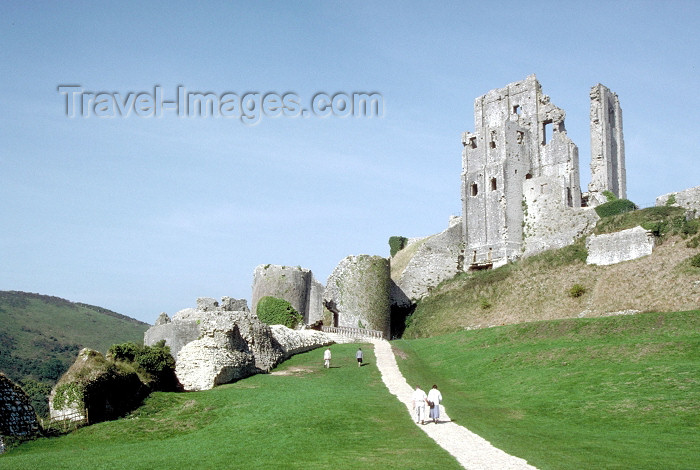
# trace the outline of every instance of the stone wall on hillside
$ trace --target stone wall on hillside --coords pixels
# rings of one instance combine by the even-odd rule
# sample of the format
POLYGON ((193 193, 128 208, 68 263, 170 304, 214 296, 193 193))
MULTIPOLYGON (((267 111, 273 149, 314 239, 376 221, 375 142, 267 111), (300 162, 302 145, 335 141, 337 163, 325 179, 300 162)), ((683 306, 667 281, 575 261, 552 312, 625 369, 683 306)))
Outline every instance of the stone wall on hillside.
POLYGON ((665 194, 656 198, 655 206, 665 206, 671 197, 671 203, 668 205, 684 208, 689 211, 694 211, 691 215, 696 216, 700 215, 700 186, 698 186, 681 191, 665 194))
POLYGON ((324 296, 324 302, 327 308, 334 313, 334 326, 372 329, 382 331, 387 338, 390 333, 390 301, 391 279, 388 259, 377 256, 363 255, 345 257, 336 267, 328 278, 324 296))
POLYGON ((300 267, 294 267, 268 264, 258 266, 254 269, 251 305, 252 312, 256 313, 257 304, 262 297, 269 296, 283 299, 290 303, 294 309, 302 315, 305 324, 311 324, 322 318, 323 312, 322 298, 323 294, 323 286, 315 280, 311 271, 300 267))
MULTIPOLYGON (((422 239, 403 270, 399 273, 392 273, 394 284, 392 288, 391 299, 392 305, 407 306, 424 297, 436 286, 444 280, 450 279, 462 270, 463 254, 462 225, 460 218, 451 218, 449 228, 438 234, 422 239)), ((405 252, 399 256, 406 254, 413 243, 404 248, 405 252)), ((394 262, 394 257, 389 261, 394 262)))
POLYGON ((21 437, 35 435, 40 431, 40 426, 36 414, 28 396, 22 389, 2 373, 0 373, 0 454, 4 453, 4 445, 3 436, 13 436, 21 437))
POLYGON ((638 258, 652 254, 654 246, 654 237, 652 233, 639 226, 634 228, 609 234, 597 235, 592 235, 587 238, 586 245, 588 251, 587 264, 609 265, 638 258))

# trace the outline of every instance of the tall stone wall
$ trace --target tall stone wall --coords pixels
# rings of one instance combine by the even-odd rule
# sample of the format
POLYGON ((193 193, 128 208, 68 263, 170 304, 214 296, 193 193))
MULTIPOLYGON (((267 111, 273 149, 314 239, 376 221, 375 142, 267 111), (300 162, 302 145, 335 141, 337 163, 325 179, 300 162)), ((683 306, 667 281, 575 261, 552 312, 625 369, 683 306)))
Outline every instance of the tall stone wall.
POLYGON ((0 373, 0 454, 4 453, 4 447, 3 436, 30 436, 36 434, 40 431, 40 426, 35 412, 29 398, 23 390, 2 373, 0 373))
POLYGON ((375 329, 383 332, 388 337, 390 333, 390 294, 391 284, 389 260, 378 256, 361 255, 347 257, 341 261, 328 278, 323 301, 337 310, 337 322, 334 326, 375 329))
POLYGON ((620 198, 626 198, 626 174, 624 144, 622 124, 622 112, 618 96, 600 83, 591 88, 590 95, 591 100, 590 117, 591 159, 591 180, 589 187, 591 205, 596 205, 608 201, 602 193, 608 190, 620 198))
POLYGON ((406 306, 422 298, 429 293, 431 289, 443 281, 453 277, 462 270, 463 251, 462 230, 461 220, 453 220, 447 230, 426 238, 413 248, 409 245, 395 255, 391 260, 391 275, 395 285, 392 289, 391 301, 393 305, 406 306), (402 260, 408 255, 409 260, 402 260))

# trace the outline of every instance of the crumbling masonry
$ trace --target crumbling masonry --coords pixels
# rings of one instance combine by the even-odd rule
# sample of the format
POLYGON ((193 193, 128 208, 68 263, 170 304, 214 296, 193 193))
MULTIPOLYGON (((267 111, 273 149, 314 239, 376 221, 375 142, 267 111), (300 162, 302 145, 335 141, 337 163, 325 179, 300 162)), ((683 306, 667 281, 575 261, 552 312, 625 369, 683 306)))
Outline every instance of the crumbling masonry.
POLYGON ((525 255, 570 244, 575 238, 589 229, 598 216, 584 205, 593 206, 605 201, 602 191, 610 191, 619 197, 625 197, 624 145, 622 139, 621 112, 617 96, 600 84, 591 89, 592 181, 589 194, 582 194, 580 186, 578 148, 567 135, 564 122, 565 112, 551 103, 549 97, 543 94, 536 76, 532 75, 523 80, 489 92, 475 100, 475 131, 462 134, 462 226, 465 251, 464 266, 470 270, 494 267, 525 255))

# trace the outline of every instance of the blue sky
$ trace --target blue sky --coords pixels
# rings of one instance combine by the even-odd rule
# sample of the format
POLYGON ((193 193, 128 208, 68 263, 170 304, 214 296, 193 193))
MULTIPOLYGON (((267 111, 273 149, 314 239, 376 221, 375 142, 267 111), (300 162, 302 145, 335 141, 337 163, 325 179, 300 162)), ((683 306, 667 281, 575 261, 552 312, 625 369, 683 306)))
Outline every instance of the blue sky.
POLYGON ((574 2, 316 2, 157 3, 49 2, 1 2, 0 11, 0 290, 30 291, 98 305, 152 323, 163 310, 171 315, 203 296, 250 298, 253 268, 263 263, 308 267, 323 284, 342 257, 364 253, 388 256, 390 235, 423 236, 443 231, 450 215, 460 213, 461 132, 474 130, 473 103, 476 97, 534 73, 554 104, 567 111, 566 130, 579 148, 582 188, 590 182, 589 89, 599 81, 618 94, 621 100, 626 148, 628 198, 646 207, 659 195, 700 185, 699 82, 698 76, 700 3, 694 1, 574 2), (67 117, 58 85, 80 85, 85 92, 150 93, 159 85, 168 99, 174 98, 179 84, 191 91, 222 93, 294 93, 306 104, 317 93, 378 92, 384 99, 383 117, 263 117, 255 126, 230 118, 181 117, 169 112, 160 117, 67 117))

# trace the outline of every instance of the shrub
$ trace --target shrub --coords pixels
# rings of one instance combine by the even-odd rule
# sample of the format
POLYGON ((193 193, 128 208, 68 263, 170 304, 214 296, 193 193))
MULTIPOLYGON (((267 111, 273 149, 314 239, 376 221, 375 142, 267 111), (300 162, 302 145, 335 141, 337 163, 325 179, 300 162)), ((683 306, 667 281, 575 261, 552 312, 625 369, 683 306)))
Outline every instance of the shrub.
POLYGON ((483 297, 479 299, 479 304, 481 309, 485 310, 491 308, 492 304, 489 301, 489 300, 483 297))
POLYGON ((390 256, 393 257, 397 252, 401 250, 405 247, 408 240, 406 237, 400 236, 391 236, 389 239, 390 252, 390 256))
POLYGON ((143 379, 152 389, 166 391, 174 390, 177 384, 175 376, 175 362, 171 354, 169 346, 164 345, 166 341, 162 340, 151 346, 143 346, 130 342, 111 346, 108 353, 114 361, 121 361, 133 364, 134 368, 139 372, 143 379))
POLYGON ((608 190, 606 190, 601 193, 606 197, 608 203, 609 202, 619 199, 618 198, 615 194, 608 190))
POLYGON ((666 202, 665 201, 665 206, 671 206, 675 204, 676 202, 676 196, 675 194, 671 194, 668 198, 666 202))
POLYGON ((698 254, 690 258, 690 264, 691 266, 700 268, 700 254, 698 254))
POLYGON ((596 213, 602 218, 633 211, 637 209, 637 207, 633 202, 626 199, 616 199, 595 207, 596 213))
POLYGON ((586 289, 583 285, 576 283, 569 289, 568 294, 570 297, 575 298, 581 297, 586 291, 586 289))
POLYGON ((287 300, 269 296, 265 296, 259 300, 256 309, 256 314, 261 321, 269 325, 281 324, 290 328, 295 328, 299 322, 303 321, 302 317, 292 306, 287 300))

